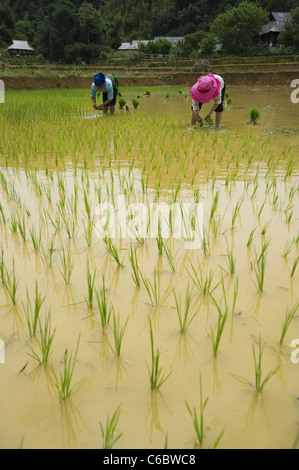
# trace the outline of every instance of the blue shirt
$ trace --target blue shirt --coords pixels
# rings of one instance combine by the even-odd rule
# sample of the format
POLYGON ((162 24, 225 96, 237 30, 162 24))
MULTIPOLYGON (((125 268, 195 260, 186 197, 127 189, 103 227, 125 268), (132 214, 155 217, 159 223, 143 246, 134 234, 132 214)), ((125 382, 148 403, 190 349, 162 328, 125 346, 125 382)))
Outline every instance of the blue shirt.
POLYGON ((98 89, 94 83, 92 83, 91 88, 91 98, 96 98, 96 93, 98 92, 102 92, 107 93, 107 98, 110 100, 114 99, 113 98, 113 85, 112 80, 107 77, 105 77, 105 82, 102 88, 100 89, 98 89))

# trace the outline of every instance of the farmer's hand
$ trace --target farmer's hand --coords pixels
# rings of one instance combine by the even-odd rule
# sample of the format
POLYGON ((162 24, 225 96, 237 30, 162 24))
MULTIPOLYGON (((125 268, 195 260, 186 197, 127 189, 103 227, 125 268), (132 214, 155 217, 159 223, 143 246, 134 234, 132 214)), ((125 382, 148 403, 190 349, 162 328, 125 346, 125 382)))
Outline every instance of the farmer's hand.
POLYGON ((201 123, 202 121, 202 119, 200 118, 198 110, 193 110, 192 115, 192 121, 191 119, 192 124, 195 124, 197 122, 201 123))
POLYGON ((97 107, 96 103, 93 103, 93 108, 96 109, 97 109, 97 107))
POLYGON ((206 120, 211 118, 211 113, 208 113, 206 117, 203 119, 206 120))

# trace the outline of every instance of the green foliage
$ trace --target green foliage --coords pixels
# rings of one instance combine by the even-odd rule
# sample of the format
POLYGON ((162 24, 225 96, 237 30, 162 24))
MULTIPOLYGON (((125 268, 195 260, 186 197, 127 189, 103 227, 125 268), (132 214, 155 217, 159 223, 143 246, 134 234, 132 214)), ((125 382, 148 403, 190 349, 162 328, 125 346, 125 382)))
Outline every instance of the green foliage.
POLYGON ((137 109, 139 105, 139 99, 135 98, 134 99, 133 97, 132 102, 134 109, 137 109))
POLYGON ((147 43, 140 43, 138 47, 138 50, 146 54, 161 54, 165 55, 169 54, 170 50, 171 50, 172 44, 169 40, 161 38, 155 41, 150 41, 147 43))
POLYGON ((10 5, 4 3, 4 4, 0 5, 0 46, 2 45, 3 46, 10 45, 12 42, 15 31, 15 18, 13 13, 9 6, 10 5))
MULTIPOLYGON (((114 55, 122 41, 129 42, 138 39, 150 39, 148 45, 140 47, 146 54, 171 54, 176 57, 181 56, 196 56, 200 48, 204 54, 212 54, 215 43, 221 42, 226 53, 245 53, 251 50, 262 25, 268 22, 270 11, 281 11, 279 0, 260 0, 258 5, 252 1, 224 0, 217 2, 182 0, 150 0, 118 2, 111 0, 49 0, 38 0, 34 2, 2 0, 0 8, 0 46, 9 46, 13 39, 27 40, 39 56, 46 60, 77 63, 83 62, 110 61, 110 51, 119 63, 138 60, 138 54, 132 54, 128 57, 114 55), (184 38, 174 46, 167 40, 167 36, 176 36, 184 38), (154 42, 153 37, 162 37, 154 42)), ((284 11, 293 11, 293 18, 287 25, 286 30, 281 36, 281 44, 294 50, 298 45, 298 9, 296 0, 285 0, 284 11)))
POLYGON ((255 124, 256 124, 257 119, 260 117, 260 112, 256 107, 252 107, 250 110, 250 123, 255 124))
POLYGON ((126 101, 125 98, 121 97, 120 99, 119 97, 118 104, 119 102, 119 106, 121 109, 126 105, 126 101))
POLYGON ((292 15, 292 16, 291 20, 286 22, 284 28, 285 26, 285 30, 280 33, 278 39, 280 43, 284 46, 293 48, 294 50, 299 51, 299 6, 291 11, 292 15))
POLYGON ((218 38, 226 53, 245 53, 250 47, 258 36, 261 29, 262 25, 268 22, 268 13, 262 8, 251 2, 243 1, 238 6, 228 10, 224 13, 219 14, 212 23, 210 28, 212 33, 218 38))
POLYGON ((214 34, 212 33, 208 33, 202 40, 200 44, 200 50, 202 54, 212 54, 217 44, 217 40, 214 34))

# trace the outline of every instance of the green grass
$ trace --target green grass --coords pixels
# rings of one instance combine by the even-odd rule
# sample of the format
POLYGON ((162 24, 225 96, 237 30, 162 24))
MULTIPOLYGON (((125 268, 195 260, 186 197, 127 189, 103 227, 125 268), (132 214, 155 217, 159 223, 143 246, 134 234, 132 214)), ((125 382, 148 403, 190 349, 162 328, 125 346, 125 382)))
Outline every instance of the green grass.
POLYGON ((299 302, 298 300, 292 308, 287 307, 285 316, 284 320, 282 324, 282 328, 280 340, 280 345, 282 345, 284 338, 292 320, 294 319, 295 314, 299 307, 299 302))
POLYGON ((262 377, 263 373, 262 368, 262 358, 264 350, 265 344, 262 345, 262 339, 260 334, 259 336, 258 349, 258 353, 256 354, 255 348, 252 343, 252 348, 254 363, 254 372, 255 380, 256 381, 252 382, 245 378, 239 375, 231 374, 232 376, 243 383, 254 387, 256 391, 260 394, 262 393, 265 386, 275 373, 278 371, 279 367, 277 367, 269 372, 263 380, 262 377))
POLYGON ((199 312, 196 312, 192 315, 190 315, 191 299, 191 294, 189 290, 189 285, 188 285, 186 290, 185 297, 185 301, 183 306, 182 307, 181 296, 179 300, 178 299, 176 294, 173 290, 175 300, 176 308, 177 313, 180 327, 180 331, 181 333, 185 333, 188 328, 195 317, 198 313, 199 312))
POLYGON ((210 335, 212 340, 213 354, 215 358, 217 356, 220 344, 220 340, 222 336, 228 313, 228 307, 225 288, 224 286, 223 279, 221 283, 222 287, 222 290, 224 302, 224 309, 223 311, 221 307, 212 294, 210 294, 210 296, 218 312, 218 320, 216 326, 216 332, 215 334, 212 328, 210 328, 210 335))
POLYGON ((80 334, 79 334, 75 351, 74 356, 66 348, 63 358, 63 373, 60 372, 58 377, 53 367, 53 371, 55 379, 56 388, 58 393, 59 401, 62 403, 66 401, 71 395, 79 384, 83 379, 79 381, 72 385, 72 380, 76 363, 79 345, 80 339, 80 334))
POLYGON ((118 433, 117 428, 121 409, 121 405, 119 405, 114 412, 111 417, 108 414, 105 425, 100 421, 100 426, 102 437, 102 449, 112 449, 115 445, 117 441, 122 437, 122 433, 118 433))
POLYGON ((120 356, 122 343, 125 331, 129 318, 129 316, 126 320, 123 326, 120 326, 120 317, 119 313, 116 319, 116 316, 113 311, 113 329, 114 345, 112 346, 110 345, 116 356, 120 356))
POLYGON ((109 323, 111 315, 113 311, 113 306, 110 306, 107 293, 107 290, 105 286, 105 278, 103 273, 102 278, 102 287, 98 290, 96 290, 96 294, 98 309, 100 317, 100 321, 103 329, 105 329, 109 323))
POLYGON ((45 318, 44 323, 41 322, 40 317, 38 317, 38 321, 40 334, 40 355, 31 348, 31 352, 30 356, 34 359, 40 364, 46 365, 47 364, 52 353, 51 349, 53 340, 56 332, 56 327, 53 331, 51 328, 51 315, 50 310, 45 318))
POLYGON ((150 336, 151 348, 151 365, 150 367, 146 361, 146 363, 149 375, 150 381, 150 386, 152 390, 159 389, 171 374, 171 372, 166 375, 163 371, 162 367, 160 367, 160 352, 158 347, 155 352, 154 341, 152 325, 150 318, 149 319, 150 336))
POLYGON ((27 300, 25 305, 23 302, 23 307, 25 312, 28 330, 30 337, 35 336, 39 320, 41 309, 46 297, 41 295, 38 291, 38 283, 36 280, 35 285, 35 295, 33 305, 33 307, 30 298, 28 288, 26 290, 26 296, 27 300))

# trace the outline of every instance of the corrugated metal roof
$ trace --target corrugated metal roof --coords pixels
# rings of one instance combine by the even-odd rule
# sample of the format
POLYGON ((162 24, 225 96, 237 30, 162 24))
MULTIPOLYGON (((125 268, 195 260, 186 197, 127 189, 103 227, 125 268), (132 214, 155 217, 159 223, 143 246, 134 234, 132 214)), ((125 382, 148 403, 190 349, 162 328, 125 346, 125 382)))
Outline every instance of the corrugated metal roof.
POLYGON ((34 49, 30 46, 29 46, 27 41, 15 40, 13 40, 13 44, 6 50, 16 50, 14 49, 21 50, 28 50, 33 51, 34 49))
POLYGON ((292 18, 290 17, 292 16, 290 12, 271 12, 272 15, 275 21, 281 21, 283 22, 292 18))
POLYGON ((164 39, 167 40, 173 44, 175 44, 180 40, 184 39, 184 37, 154 37, 154 40, 164 39))
POLYGON ((284 22, 273 21, 263 26, 260 34, 266 34, 270 32, 277 32, 277 33, 281 32, 284 28, 284 22))
POLYGON ((270 32, 273 32, 278 33, 284 30, 284 25, 287 20, 291 19, 292 16, 291 13, 285 12, 272 12, 271 14, 274 19, 274 21, 272 21, 262 26, 262 28, 260 34, 266 34, 270 32))
POLYGON ((122 43, 118 50, 138 50, 138 47, 139 43, 147 44, 150 41, 146 40, 133 40, 132 43, 122 43))

